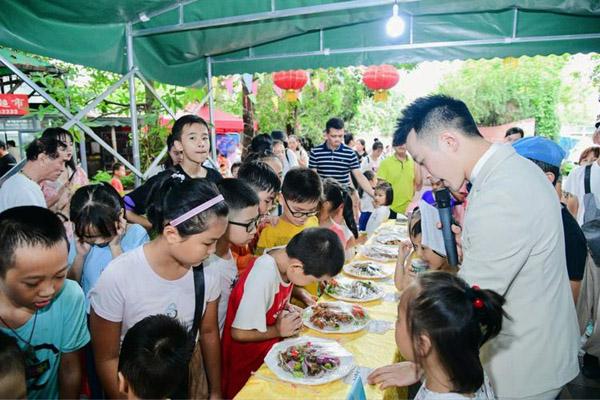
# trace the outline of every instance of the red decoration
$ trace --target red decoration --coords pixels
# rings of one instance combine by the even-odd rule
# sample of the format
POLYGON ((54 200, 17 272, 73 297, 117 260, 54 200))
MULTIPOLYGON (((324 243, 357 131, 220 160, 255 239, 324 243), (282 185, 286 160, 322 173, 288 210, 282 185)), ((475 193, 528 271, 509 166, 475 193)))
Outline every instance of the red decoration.
POLYGON ((481 289, 480 288, 478 285, 477 285, 472 285, 472 289, 476 291, 481 289))
POLYGON ((482 299, 478 298, 473 301, 473 304, 476 309, 480 309, 484 308, 484 303, 482 299))
POLYGON ((25 115, 28 113, 29 104, 28 103, 28 96, 20 94, 0 94, 0 116, 5 116, 10 115, 14 116, 25 115))
POLYGON ((287 101, 296 101, 298 97, 298 91, 304 87, 308 81, 308 74, 303 70, 290 70, 288 71, 281 71, 273 73, 272 77, 275 85, 285 91, 285 97, 287 101))
POLYGON ((363 75, 363 83, 370 89, 375 91, 375 101, 385 101, 388 97, 388 90, 395 86, 399 80, 399 74, 396 68, 390 65, 382 65, 378 66, 369 66, 363 75))

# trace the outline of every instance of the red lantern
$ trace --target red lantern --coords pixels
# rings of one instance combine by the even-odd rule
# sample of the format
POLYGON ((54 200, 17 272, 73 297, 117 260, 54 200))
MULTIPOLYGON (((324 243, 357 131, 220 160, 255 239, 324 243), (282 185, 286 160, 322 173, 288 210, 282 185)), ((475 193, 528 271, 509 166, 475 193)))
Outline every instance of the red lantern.
POLYGON ((285 99, 290 102, 298 100, 298 91, 304 87, 308 81, 308 76, 305 70, 290 70, 288 71, 281 71, 273 73, 272 77, 275 85, 285 91, 285 99))
POLYGON ((386 101, 389 95, 388 90, 395 86, 399 80, 399 74, 396 68, 390 65, 383 65, 379 66, 369 66, 363 75, 363 83, 370 89, 375 91, 375 96, 374 94, 375 101, 386 101))

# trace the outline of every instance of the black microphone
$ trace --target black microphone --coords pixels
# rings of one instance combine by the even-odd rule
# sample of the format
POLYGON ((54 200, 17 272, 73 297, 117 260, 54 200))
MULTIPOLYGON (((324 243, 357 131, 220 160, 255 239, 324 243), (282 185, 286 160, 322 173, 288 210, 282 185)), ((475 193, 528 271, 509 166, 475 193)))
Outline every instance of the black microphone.
POLYGON ((451 196, 448 188, 433 191, 442 227, 443 240, 449 265, 454 267, 458 267, 458 256, 455 237, 451 229, 452 221, 452 217, 451 196))

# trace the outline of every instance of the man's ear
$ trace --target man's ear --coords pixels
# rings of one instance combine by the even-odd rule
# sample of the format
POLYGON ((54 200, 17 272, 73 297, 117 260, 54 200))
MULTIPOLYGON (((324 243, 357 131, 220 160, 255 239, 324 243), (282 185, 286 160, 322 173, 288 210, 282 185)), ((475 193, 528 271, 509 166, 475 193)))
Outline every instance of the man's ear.
POLYGON ((544 172, 551 184, 554 184, 554 182, 556 178, 555 174, 551 172, 544 172))
POLYGON ((443 131, 438 137, 438 144, 441 150, 445 149, 451 152, 456 152, 459 147, 459 140, 457 134, 453 132, 449 131, 443 131))
POLYGON ((121 372, 118 372, 118 388, 120 392, 126 395, 130 394, 129 393, 129 387, 128 383, 121 372))

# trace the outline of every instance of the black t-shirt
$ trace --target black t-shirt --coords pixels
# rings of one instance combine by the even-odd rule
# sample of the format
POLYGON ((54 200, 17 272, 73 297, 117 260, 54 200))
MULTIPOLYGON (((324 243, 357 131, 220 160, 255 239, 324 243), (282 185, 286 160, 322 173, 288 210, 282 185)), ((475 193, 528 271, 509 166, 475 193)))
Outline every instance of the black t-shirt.
MULTIPOLYGON (((138 215, 142 215, 146 214, 149 204, 155 193, 167 178, 176 175, 182 177, 185 179, 192 179, 183 169, 179 164, 173 168, 163 171, 147 180, 146 182, 124 197, 125 204, 127 209, 132 211, 138 215)), ((207 167, 203 167, 207 172, 205 179, 216 184, 222 180, 222 177, 220 173, 214 169, 207 167)))
POLYGON ((0 177, 4 175, 6 173, 16 165, 16 159, 9 153, 8 153, 1 157, 0 158, 0 177))
POLYGON ((562 217, 565 240, 566 257, 569 280, 574 281, 581 281, 583 278, 585 268, 585 264, 587 256, 587 241, 579 225, 576 220, 567 209, 563 203, 562 208, 562 217))

